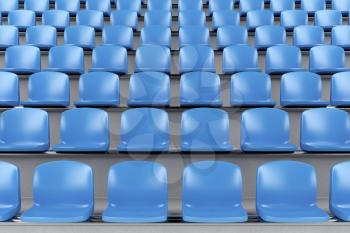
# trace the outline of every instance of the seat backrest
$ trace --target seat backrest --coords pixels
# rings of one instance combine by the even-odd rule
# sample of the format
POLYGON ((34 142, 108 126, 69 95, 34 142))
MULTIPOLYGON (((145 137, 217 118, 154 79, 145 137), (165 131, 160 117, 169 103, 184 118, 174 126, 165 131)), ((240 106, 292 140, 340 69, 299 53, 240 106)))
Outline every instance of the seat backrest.
POLYGON ((49 56, 48 61, 49 61, 48 68, 69 69, 76 69, 83 70, 84 68, 84 52, 82 48, 80 47, 75 46, 71 45, 61 45, 53 47, 52 47, 49 52, 49 56))
POLYGON ((350 26, 348 25, 337 25, 339 26, 334 26, 332 29, 331 41, 332 45, 336 45, 345 48, 349 48, 350 44, 350 26))
POLYGON ((4 206, 13 206, 18 208, 19 211, 21 203, 20 184, 20 175, 19 168, 13 164, 1 161, 0 164, 0 176, 2 177, 2 181, 0 187, 0 204, 4 206))
POLYGON ((142 1, 140 0, 131 1, 129 0, 116 0, 116 5, 118 10, 130 10, 138 12, 142 11, 141 10, 141 5, 142 1))
POLYGON ((250 30, 254 29, 260 26, 267 25, 273 25, 274 23, 274 16, 272 11, 268 10, 252 10, 247 13, 246 20, 246 27, 250 30))
POLYGON ((301 0, 301 9, 307 11, 309 13, 313 13, 317 11, 326 9, 326 0, 301 0))
POLYGON ((170 73, 171 71, 171 57, 170 50, 169 48, 157 45, 147 45, 145 46, 139 47, 136 52, 135 62, 136 68, 136 72, 147 71, 155 71, 159 72, 170 73), (154 59, 154 57, 156 57, 159 59, 154 59))
POLYGON ((203 2, 200 0, 194 0, 190 1, 186 0, 179 0, 178 2, 178 6, 179 12, 184 11, 192 10, 201 11, 203 8, 203 2))
POLYGON ((278 0, 270 0, 270 9, 275 13, 279 14, 283 11, 288 10, 294 10, 295 8, 295 0, 286 0, 282 1, 278 0))
POLYGON ((185 26, 180 28, 179 31, 179 46, 180 48, 185 46, 192 45, 205 45, 210 46, 210 36, 208 28, 204 26, 197 26, 194 25, 190 26, 185 26))
POLYGON ((56 46, 57 42, 57 31, 55 27, 47 25, 40 25, 36 26, 28 27, 26 33, 26 44, 35 46, 41 48, 47 48, 51 47, 56 46))
POLYGON ((264 9, 264 0, 241 0, 239 1, 240 9, 241 14, 244 14, 250 11, 255 10, 260 10, 264 9))
POLYGON ((133 31, 131 27, 124 26, 120 25, 113 25, 111 26, 107 26, 103 28, 102 34, 102 38, 103 44, 108 44, 117 45, 130 49, 134 47, 134 40, 133 31))
POLYGON ((25 69, 31 70, 40 71, 41 67, 41 57, 39 48, 33 46, 25 45, 20 45, 16 46, 13 46, 6 49, 5 58, 5 67, 17 70, 16 69, 20 70, 25 69))
POLYGON ((156 10, 147 10, 144 16, 144 26, 157 25, 165 26, 167 27, 171 27, 172 23, 172 16, 170 11, 156 10))
POLYGON ((71 13, 75 13, 80 10, 80 0, 55 0, 55 9, 59 10, 63 10, 67 11, 71 13))
POLYGON ((213 49, 211 47, 202 45, 198 45, 196 46, 186 46, 180 49, 179 60, 179 72, 182 73, 196 71, 201 71, 214 72, 216 71, 215 62, 215 58, 213 49))
POLYGON ((285 28, 281 26, 271 25, 264 25, 266 26, 261 26, 257 28, 256 27, 255 36, 255 43, 257 48, 264 48, 276 45, 285 44, 286 44, 287 41, 285 28))
POLYGON ((344 49, 338 46, 330 45, 323 45, 319 46, 316 46, 312 48, 311 48, 309 57, 310 61, 309 63, 310 67, 310 71, 315 70, 320 70, 341 68, 345 68, 346 64, 346 59, 344 49))
POLYGON ((147 3, 147 9, 150 10, 154 10, 169 11, 169 13, 172 9, 172 1, 170 0, 148 0, 147 3))
POLYGON ((343 205, 345 206, 349 204, 350 200, 350 186, 348 182, 350 178, 350 162, 348 161, 346 162, 342 162, 335 165, 331 168, 330 185, 330 207, 342 206, 343 205))
POLYGON ((342 12, 346 12, 346 13, 350 11, 350 1, 346 0, 332 0, 332 9, 341 11, 342 12))
POLYGON ((31 10, 37 13, 38 14, 40 14, 45 11, 49 9, 49 0, 24 0, 24 9, 29 10, 31 10))
POLYGON ((8 15, 8 24, 11 25, 18 27, 20 29, 24 29, 30 26, 32 26, 36 24, 35 12, 30 10, 13 10, 15 11, 10 11, 8 15))
POLYGON ((258 68, 258 53, 256 49, 245 44, 241 44, 243 45, 236 45, 228 47, 225 48, 223 52, 223 60, 222 64, 223 72, 226 73, 234 73, 254 68, 258 68))
POLYGON ((292 29, 297 26, 304 25, 308 25, 308 16, 306 11, 302 10, 288 10, 281 12, 280 20, 281 24, 281 26, 283 26, 287 29, 292 29))
POLYGON ((76 18, 76 25, 84 25, 92 27, 98 30, 102 29, 104 26, 104 19, 103 12, 95 10, 82 10, 78 12, 76 18))
POLYGON ((218 28, 217 33, 217 41, 216 45, 218 49, 222 49, 229 46, 234 45, 244 44, 248 44, 248 32, 246 28, 242 26, 238 25, 235 25, 231 26, 226 26, 218 28))
POLYGON ((18 105, 20 100, 20 94, 19 79, 17 75, 12 73, 0 71, 0 78, 1 82, 0 89, 0 105, 8 105, 3 102, 9 102, 8 106, 17 105, 18 105))
POLYGON ((302 58, 301 51, 298 47, 290 45, 277 45, 275 46, 269 47, 266 52, 266 69, 267 71, 272 70, 281 70, 282 72, 286 70, 293 69, 302 69, 302 58))
POLYGON ((49 11, 45 11, 42 16, 42 24, 45 25, 49 25, 61 30, 69 26, 70 19, 69 16, 69 12, 64 10, 47 10, 49 11))
POLYGON ((350 82, 349 75, 350 77, 350 72, 341 72, 333 75, 331 79, 331 101, 332 105, 336 105, 336 102, 339 101, 346 101, 350 103, 350 92, 348 91, 350 86, 350 82))
POLYGON ((307 25, 302 25, 294 28, 293 39, 293 44, 301 48, 307 48, 324 44, 324 41, 325 37, 323 28, 319 26, 307 25))
POLYGON ((9 25, 1 25, 0 28, 0 35, 1 33, 0 42, 0 48, 7 48, 19 44, 19 32, 17 27, 9 25))
POLYGON ((219 28, 220 27, 230 25, 239 25, 240 23, 240 16, 238 12, 230 10, 219 10, 221 11, 217 11, 213 12, 212 19, 212 29, 215 30, 219 28))
POLYGON ((331 28, 337 25, 342 25, 342 15, 341 11, 335 10, 321 10, 315 12, 315 25, 317 25, 327 29, 331 28))
POLYGON ((111 10, 111 1, 109 0, 97 0, 99 1, 93 0, 86 0, 86 9, 91 10, 96 10, 104 12, 104 14, 109 14, 109 13, 111 10))
POLYGON ((81 25, 77 25, 75 26, 71 26, 66 28, 64 34, 64 43, 67 44, 76 45, 85 48, 85 47, 89 48, 93 48, 95 45, 95 31, 93 27, 81 25))
MULTIPOLYGON (((181 11, 179 12, 178 21, 179 27, 189 26, 194 25, 201 26, 205 26, 206 24, 206 16, 204 11, 200 10, 187 10, 185 11, 181 11)), ((191 1, 185 1, 188 2, 193 2, 191 1)))
POLYGON ((234 0, 223 0, 219 1, 215 0, 209 0, 209 14, 211 14, 215 11, 220 10, 232 10, 234 6, 234 0))
POLYGON ((110 16, 111 25, 121 25, 131 27, 134 29, 132 30, 136 30, 138 26, 138 17, 137 12, 133 11, 125 10, 120 10, 116 11, 113 11, 110 16))
POLYGON ((92 69, 97 68, 95 69, 100 69, 104 70, 118 73, 122 74, 126 74, 128 71, 128 63, 127 52, 125 48, 117 45, 102 45, 93 49, 92 58, 92 69))
POLYGON ((0 4, 0 12, 4 13, 8 13, 10 11, 17 10, 19 6, 19 1, 17 0, 7 0, 5 1, 1 1, 0 4))
POLYGON ((142 28, 141 32, 140 43, 139 41, 140 46, 147 45, 159 45, 171 48, 172 44, 171 31, 171 29, 167 27, 159 25, 153 25, 151 26, 147 26, 142 28))

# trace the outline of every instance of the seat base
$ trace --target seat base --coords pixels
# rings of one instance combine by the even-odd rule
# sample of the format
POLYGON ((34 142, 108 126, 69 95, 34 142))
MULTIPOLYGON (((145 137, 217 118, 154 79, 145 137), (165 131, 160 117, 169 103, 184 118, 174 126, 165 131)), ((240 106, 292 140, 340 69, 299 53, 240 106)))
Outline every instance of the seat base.
POLYGON ((156 209, 140 210, 134 209, 130 210, 124 209, 120 209, 113 207, 108 207, 104 212, 102 216, 102 218, 104 222, 125 223, 142 223, 163 222, 167 221, 167 210, 163 208, 164 209, 156 209))
POLYGON ((109 146, 108 144, 94 145, 84 145, 62 144, 52 145, 52 150, 58 152, 102 152, 107 153, 109 150, 109 146))
POLYGON ((233 223, 244 222, 248 221, 248 216, 246 211, 241 207, 231 208, 233 209, 226 208, 221 210, 209 209, 196 209, 185 207, 184 206, 183 215, 183 220, 187 222, 206 223, 233 223))
POLYGON ((78 107, 119 107, 120 103, 119 101, 108 100, 104 101, 95 101, 91 100, 91 101, 84 100, 82 100, 74 102, 74 104, 78 107))
POLYGON ((296 146, 292 144, 271 144, 269 145, 265 143, 260 144, 246 143, 242 145, 241 146, 241 150, 244 152, 268 152, 277 153, 279 152, 292 153, 296 151, 296 146))
POLYGON ((337 153, 346 152, 350 152, 350 143, 307 143, 303 143, 302 141, 301 145, 301 149, 306 152, 317 152, 322 153, 333 152, 337 153))

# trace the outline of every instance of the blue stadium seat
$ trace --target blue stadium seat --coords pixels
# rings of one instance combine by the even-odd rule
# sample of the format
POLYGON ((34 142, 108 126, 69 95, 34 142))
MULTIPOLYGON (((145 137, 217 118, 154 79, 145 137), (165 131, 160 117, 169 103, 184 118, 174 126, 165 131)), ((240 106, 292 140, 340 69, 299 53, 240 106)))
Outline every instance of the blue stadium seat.
POLYGON ((50 140, 49 118, 48 113, 44 111, 39 109, 23 108, 15 108, 10 110, 4 111, 1 115, 0 140, 0 152, 44 152, 49 150, 50 140))
POLYGON ((303 25, 308 25, 308 16, 306 11, 302 10, 288 10, 281 12, 280 20, 281 26, 285 27, 287 31, 288 30, 293 30, 295 27, 303 25))
POLYGON ((315 17, 314 22, 316 26, 320 26, 324 28, 325 30, 329 30, 333 27, 338 25, 342 25, 342 14, 340 11, 334 10, 321 10, 316 12, 315 13, 315 17))
POLYGON ((210 47, 202 45, 199 45, 195 46, 189 46, 183 47, 180 49, 179 58, 179 70, 180 74, 188 72, 199 71, 216 72, 215 61, 215 57, 213 49, 210 47))
POLYGON ((169 48, 157 45, 147 45, 145 46, 139 47, 136 52, 135 62, 136 68, 135 72, 150 71, 154 71, 166 73, 170 73, 171 71, 171 55, 170 50, 169 48), (158 59, 153 59, 156 57, 158 59))
POLYGON ((180 83, 180 106, 212 106, 219 107, 222 105, 221 94, 221 87, 220 78, 217 74, 208 72, 192 72, 181 75, 180 83))
POLYGON ((325 37, 323 28, 319 26, 307 25, 302 25, 294 28, 293 39, 293 44, 298 47, 302 49, 309 49, 315 46, 322 45, 324 44, 325 37))
POLYGON ((7 0, 5 1, 1 1, 0 4, 0 14, 2 14, 7 15, 9 11, 17 10, 19 7, 19 1, 17 0, 7 0))
POLYGON ((52 146, 52 149, 57 152, 108 152, 109 148, 109 130, 108 113, 102 110, 93 108, 77 108, 69 110, 63 112, 61 118, 60 143, 52 146))
POLYGON ((86 0, 86 9, 89 10, 95 10, 100 11, 104 13, 104 15, 109 15, 111 10, 111 0, 97 0, 99 1, 93 0, 86 0))
POLYGON ((20 98, 20 94, 19 79, 17 75, 12 73, 6 72, 1 72, 0 70, 0 78, 1 82, 0 89, 0 106, 3 107, 13 107, 19 105, 20 98))
MULTIPOLYGON (((206 16, 204 11, 198 10, 188 10, 184 11, 180 11, 178 17, 178 24, 179 28, 187 26, 195 25, 198 26, 206 26, 206 16)), ((192 2, 190 1, 185 1, 188 2, 192 2)))
POLYGON ((167 27, 159 25, 154 25, 150 26, 147 26, 142 28, 140 39, 139 46, 150 45, 158 45, 171 48, 172 44, 171 29, 167 27))
POLYGON ((240 13, 244 15, 245 14, 250 11, 256 10, 260 10, 264 9, 264 0, 239 0, 240 13))
POLYGON ((6 49, 5 58, 5 66, 2 70, 15 73, 18 74, 29 74, 33 73, 38 72, 41 70, 41 59, 40 52, 39 48, 33 46, 25 45, 19 45, 17 46, 13 46, 6 49))
POLYGON ((260 71, 260 69, 258 65, 258 54, 256 49, 247 45, 232 45, 234 46, 227 47, 224 49, 223 54, 222 69, 225 74, 230 74, 245 71, 260 71))
POLYGON ((282 152, 289 153, 293 152, 297 149, 296 146, 290 143, 290 125, 289 120, 288 113, 284 111, 279 109, 269 108, 257 108, 244 111, 241 118, 241 128, 240 126, 241 138, 240 144, 241 146, 241 150, 245 152, 282 152))
POLYGON ((333 75, 331 79, 331 105, 339 107, 350 107, 350 92, 348 91, 350 87, 350 81, 349 76, 350 78, 350 72, 341 72, 333 75))
POLYGON ((317 74, 309 72, 292 72, 283 75, 281 79, 280 90, 281 106, 286 107, 324 107, 329 105, 329 101, 322 100, 322 84, 321 77, 317 74))
POLYGON ((141 0, 129 1, 131 0, 116 0, 116 5, 118 10, 127 10, 136 11, 139 15, 141 11, 141 0))
POLYGON ((327 222, 329 218, 328 214, 317 206, 317 180, 315 168, 310 165, 305 163, 285 160, 286 161, 276 161, 267 163, 259 167, 257 173, 256 207, 259 217, 263 220, 267 222, 292 223, 327 222))
POLYGON ((168 211, 168 189, 167 172, 165 167, 157 163, 146 161, 128 161, 113 165, 109 170, 108 183, 108 207, 103 213, 102 220, 106 222, 135 223, 164 222, 167 221, 168 211))
POLYGON ((340 220, 350 222, 350 212, 349 205, 350 201, 349 197, 350 191, 350 186, 347 181, 350 179, 350 162, 346 162, 338 163, 331 168, 330 187, 330 195, 329 193, 330 199, 329 204, 332 214, 340 220))
POLYGON ((203 45, 210 46, 211 42, 210 41, 210 34, 208 28, 204 26, 184 26, 179 29, 179 46, 180 48, 185 46, 192 45, 203 45))
POLYGON ((340 47, 332 45, 321 45, 323 46, 318 46, 311 48, 309 58, 310 56, 309 68, 311 72, 313 72, 321 74, 331 74, 348 70, 348 68, 346 68, 345 55, 344 49, 340 47))
POLYGON ((104 17, 102 12, 101 11, 91 10, 82 10, 78 12, 76 18, 76 24, 79 25, 83 25, 92 27, 96 30, 102 30, 103 27, 104 29, 104 17))
POLYGON ((219 109, 207 108, 193 108, 182 113, 181 122, 181 130, 180 134, 181 146, 181 150, 184 152, 230 152, 234 149, 230 142, 230 136, 229 117, 227 113, 223 110, 219 109))
POLYGON ((243 72, 232 75, 231 80, 231 95, 230 100, 231 106, 236 107, 272 107, 275 105, 275 101, 272 98, 271 84, 271 80, 269 76, 263 73, 259 72, 243 72))
POLYGON ((44 11, 49 10, 49 0, 24 0, 24 9, 34 11, 37 15, 41 15, 44 11))
POLYGON ((211 15, 214 11, 223 10, 232 10, 234 6, 234 0, 223 0, 219 1, 215 0, 209 0, 209 14, 211 15))
POLYGON ((25 222, 56 223, 64 223, 83 222, 89 220, 93 213, 94 203, 93 176, 93 170, 87 165, 79 162, 71 161, 54 161, 52 162, 45 163, 36 167, 33 178, 33 206, 21 215, 21 220, 25 222))
POLYGON ((18 28, 14 26, 4 25, 0 25, 0 36, 1 34, 0 41, 0 49, 5 49, 9 47, 14 46, 19 44, 19 33, 18 28))
POLYGON ((132 49, 134 46, 134 40, 133 31, 131 27, 123 26, 115 26, 111 25, 113 26, 106 26, 103 28, 102 35, 102 44, 107 44, 118 45, 124 47, 128 49, 132 49))
POLYGON ((298 47, 290 45, 276 45, 278 46, 269 47, 266 52, 266 73, 271 74, 281 74, 296 71, 301 71, 305 69, 302 66, 302 60, 301 51, 298 47))
POLYGON ((55 27, 58 30, 63 30, 67 27, 69 26, 70 20, 69 14, 67 11, 61 10, 47 10, 49 11, 45 11, 42 16, 42 23, 43 25, 47 25, 55 27))
POLYGON ((8 24, 16 27, 21 31, 25 31, 27 27, 34 26, 36 23, 35 11, 25 10, 16 10, 14 11, 10 11, 8 14, 8 24))
POLYGON ((113 11, 110 16, 111 25, 118 25, 127 26, 133 28, 133 30, 137 30, 138 26, 138 16, 137 12, 126 10, 116 10, 118 11, 113 11))
POLYGON ((117 150, 121 152, 165 152, 169 150, 170 139, 169 130, 169 121, 167 112, 163 110, 152 108, 135 108, 123 112, 121 118, 120 140, 120 144, 117 146, 117 150))
POLYGON ((81 25, 77 25, 75 26, 71 26, 66 28, 64 34, 64 44, 66 44, 78 46, 83 48, 84 49, 93 49, 95 46, 95 31, 93 27, 81 25))
POLYGON ((350 49, 350 26, 348 25, 339 25, 332 28, 331 40, 331 44, 334 45, 339 46, 345 49, 350 49))
POLYGON ((179 0, 178 2, 178 6, 179 12, 184 11, 193 11, 191 10, 198 11, 202 11, 203 7, 203 3, 202 0, 194 0, 190 1, 186 0, 179 0))
POLYGON ((258 49, 265 49, 269 47, 277 45, 285 44, 287 43, 286 32, 284 28, 285 27, 274 25, 264 25, 266 26, 261 26, 257 28, 256 27, 255 36, 255 47, 258 49))
POLYGON ((216 43, 217 49, 221 49, 234 45, 244 44, 248 44, 248 32, 246 28, 239 25, 234 25, 236 26, 227 26, 218 28, 217 33, 216 43))
POLYGON ((128 71, 128 63, 127 50, 123 47, 116 45, 102 45, 93 49, 92 56, 92 65, 90 69, 90 71, 100 71, 111 72, 119 74, 126 74, 128 71))
POLYGON ((219 27, 231 25, 239 25, 240 23, 240 16, 238 12, 231 10, 219 10, 221 11, 217 11, 213 12, 212 17, 212 28, 213 30, 217 30, 219 27))
POLYGON ((183 220, 187 222, 216 223, 246 222, 248 219, 248 214, 242 205, 243 193, 241 169, 237 165, 221 161, 201 161, 189 165, 184 169, 182 187, 182 210, 183 220), (194 181, 196 185, 192 185, 194 181))
POLYGON ((61 10, 68 11, 71 15, 75 15, 80 9, 80 0, 55 0, 55 9, 57 10, 61 10))
POLYGON ((87 73, 81 76, 79 80, 79 101, 76 101, 75 104, 78 107, 118 107, 120 103, 120 95, 119 78, 117 74, 106 72, 90 72, 92 73, 87 73))
POLYGON ((172 16, 170 11, 153 10, 151 11, 146 11, 145 15, 144 16, 144 26, 157 25, 165 26, 170 28, 172 25, 172 16))
POLYGON ((1 196, 0 201, 1 205, 0 212, 0 221, 3 222, 10 220, 15 217, 18 212, 20 211, 21 207, 20 181, 20 173, 18 167, 10 163, 4 162, 0 162, 0 174, 3 180, 0 187, 1 193, 0 191, 1 196))
POLYGON ((249 12, 248 11, 246 18, 246 26, 248 30, 255 30, 257 27, 265 25, 273 25, 274 23, 274 16, 272 11, 268 10, 254 10, 249 12))
POLYGON ((342 13, 347 14, 350 10, 350 1, 348 0, 332 0, 332 9, 341 11, 342 13))
POLYGON ((128 105, 131 106, 170 106, 170 82, 169 75, 163 73, 155 72, 139 72, 141 73, 136 73, 131 76, 129 84, 129 90, 128 105))
POLYGON ((156 10, 165 11, 169 11, 169 13, 172 9, 172 0, 147 0, 147 9, 151 11, 156 10))
POLYGON ((326 1, 324 0, 301 0, 301 9, 306 11, 310 14, 314 14, 317 11, 321 10, 325 10, 326 8, 326 1))
POLYGON ((279 14, 283 11, 290 10, 294 10, 295 8, 295 0, 282 0, 284 1, 278 0, 270 0, 270 9, 273 11, 275 15, 281 15, 279 14))
POLYGON ((301 126, 301 140, 300 138, 301 149, 306 152, 350 152, 350 119, 347 112, 334 108, 320 108, 316 109, 307 110, 302 113, 301 126))
POLYGON ((41 72, 33 74, 29 77, 28 84, 28 100, 20 103, 24 106, 31 107, 65 107, 69 106, 70 102, 69 82, 69 78, 66 74, 55 72, 41 72))
POLYGON ((80 74, 84 73, 84 52, 82 48, 76 46, 70 45, 59 45, 61 46, 52 47, 49 51, 48 63, 48 67, 47 70, 50 71, 54 71, 61 72, 69 74, 80 74))
POLYGON ((28 27, 26 31, 26 43, 27 45, 31 45, 37 47, 41 49, 49 49, 57 45, 57 32, 56 28, 51 26, 45 25, 40 25, 36 26, 28 27))

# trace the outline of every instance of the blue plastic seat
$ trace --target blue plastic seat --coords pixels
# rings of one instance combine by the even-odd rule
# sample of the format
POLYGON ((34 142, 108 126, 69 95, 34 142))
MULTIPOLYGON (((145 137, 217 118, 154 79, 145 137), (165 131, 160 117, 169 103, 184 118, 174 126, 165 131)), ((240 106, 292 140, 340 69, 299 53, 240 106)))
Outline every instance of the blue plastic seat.
POLYGON ((121 118, 120 140, 120 144, 117 146, 117 150, 121 152, 165 152, 169 150, 170 141, 169 128, 169 121, 167 112, 163 110, 152 108, 135 108, 123 112, 121 118))
POLYGON ((223 0, 219 1, 215 0, 209 0, 209 14, 211 15, 214 11, 223 10, 232 10, 234 6, 234 0, 223 0))
POLYGON ((168 189, 167 172, 165 167, 157 163, 146 161, 128 161, 113 165, 110 169, 108 179, 108 207, 103 213, 102 217, 103 221, 108 222, 132 223, 167 222, 168 210, 168 189))
POLYGON ((42 23, 43 25, 47 25, 55 27, 58 30, 63 30, 67 27, 69 26, 70 20, 69 13, 68 11, 60 10, 47 10, 49 11, 45 11, 42 16, 42 23))
POLYGON ((303 66, 302 65, 302 60, 301 51, 298 47, 290 45, 277 45, 275 46, 269 47, 266 52, 266 73, 271 74, 281 74, 296 71, 300 71, 304 70, 303 66))
POLYGON ((341 72, 333 75, 331 79, 331 105, 339 107, 349 107, 350 105, 350 92, 348 91, 350 87, 350 81, 349 76, 350 78, 350 72, 341 72))
POLYGON ((240 144, 241 146, 241 150, 245 152, 282 152, 289 153, 293 152, 297 149, 296 146, 290 143, 290 126, 288 113, 284 111, 279 109, 269 108, 257 108, 244 111, 241 118, 241 128, 240 132, 241 134, 240 138, 241 138, 240 144))
POLYGON ((315 46, 322 45, 324 44, 325 37, 323 28, 319 26, 307 25, 302 25, 294 28, 293 39, 293 44, 298 47, 302 49, 309 49, 315 46))
POLYGON ((139 72, 141 73, 136 73, 131 76, 129 84, 129 89, 128 106, 170 106, 170 80, 169 75, 163 73, 155 72, 139 72))
POLYGON ((314 14, 317 11, 321 10, 325 10, 326 8, 326 0, 301 0, 301 9, 307 11, 309 15, 310 14, 314 14))
POLYGON ((55 9, 57 10, 61 10, 68 11, 71 15, 75 15, 80 9, 80 0, 55 0, 55 9))
POLYGON ((346 61, 344 49, 338 46, 330 45, 324 45, 320 46, 316 46, 310 49, 310 53, 309 58, 310 56, 309 68, 311 72, 313 72, 321 74, 331 74, 348 70, 348 68, 346 68, 346 61))
POLYGON ((49 10, 49 0, 24 0, 24 9, 34 11, 37 15, 41 15, 44 11, 49 10))
POLYGON ((145 15, 144 16, 144 26, 157 25, 165 26, 170 28, 172 25, 172 16, 170 11, 153 10, 151 11, 146 11, 145 15))
POLYGON ((116 5, 118 10, 127 10, 136 11, 139 15, 141 11, 141 0, 129 1, 131 0, 116 0, 116 5))
POLYGON ((104 15, 109 15, 111 10, 111 0, 97 0, 99 1, 93 0, 86 0, 86 9, 89 10, 95 10, 100 11, 104 13, 104 15))
POLYGON ((270 8, 274 13, 276 15, 281 15, 279 14, 283 11, 290 10, 294 10, 295 8, 295 0, 282 0, 284 1, 276 0, 270 0, 270 8))
POLYGON ((76 101, 75 104, 78 107, 118 107, 120 103, 120 95, 119 78, 117 74, 106 72, 90 72, 92 73, 87 73, 81 76, 79 80, 79 101, 76 101))
POLYGON ((259 72, 243 72, 232 75, 231 80, 231 95, 230 100, 231 106, 236 107, 272 107, 275 105, 275 101, 272 98, 271 84, 271 80, 269 76, 263 73, 259 72))
POLYGON ((69 106, 70 102, 69 82, 69 78, 66 74, 55 72, 41 72, 33 74, 29 77, 28 84, 28 100, 20 103, 24 106, 33 107, 65 107, 69 106))
POLYGON ((264 9, 264 0, 239 0, 239 5, 241 14, 243 14, 243 15, 250 11, 256 10, 260 10, 264 9))
POLYGON ((111 26, 112 25, 120 25, 130 27, 134 29, 132 30, 137 30, 138 26, 138 16, 137 12, 133 11, 125 10, 116 10, 118 11, 113 11, 110 15, 111 26))
POLYGON ((334 26, 332 29, 331 40, 331 44, 334 45, 339 46, 345 49, 350 49, 350 26, 348 25, 337 25, 339 26, 334 26))
POLYGON ((139 46, 150 45, 158 45, 171 48, 172 44, 171 30, 167 27, 158 25, 153 25, 151 26, 147 26, 142 28, 140 39, 139 46))
POLYGON ((286 107, 324 107, 329 105, 329 101, 322 100, 322 84, 321 77, 317 74, 309 72, 292 72, 283 75, 281 79, 280 92, 281 92, 280 96, 281 100, 281 106, 286 107))
POLYGON ((18 212, 20 211, 21 207, 20 181, 20 173, 18 167, 10 163, 4 162, 0 162, 0 174, 3 180, 0 187, 1 193, 0 191, 1 196, 0 201, 1 206, 0 211, 0 221, 3 222, 10 220, 15 217, 18 212))
POLYGON ((239 25, 240 23, 240 16, 238 12, 231 10, 219 10, 221 11, 217 11, 213 12, 212 17, 212 28, 213 30, 217 30, 219 27, 231 25, 239 25))
POLYGON ((5 111, 1 114, 0 141, 0 152, 44 152, 49 149, 50 141, 49 117, 47 112, 39 109, 23 108, 16 108, 9 110, 5 111))
POLYGON ((181 122, 180 141, 181 139, 181 150, 184 152, 230 152, 234 149, 230 142, 230 135, 229 118, 228 113, 223 110, 219 109, 207 108, 192 108, 194 109, 187 110, 182 113, 181 122))
POLYGON ((36 22, 35 12, 30 10, 16 10, 14 11, 10 11, 8 14, 8 24, 16 27, 21 31, 25 31, 27 27, 33 26, 37 23, 36 22))
POLYGON ((93 49, 95 46, 95 31, 93 27, 81 25, 77 25, 75 26, 71 26, 66 28, 64 34, 64 44, 66 44, 78 46, 83 48, 84 49, 93 49))
POLYGON ((246 26, 248 30, 254 30, 258 27, 266 25, 273 25, 274 23, 274 16, 272 11, 268 10, 254 10, 248 12, 246 18, 246 26))
POLYGON ((179 47, 181 48, 185 46, 194 45, 203 45, 210 46, 211 42, 210 41, 210 34, 208 28, 204 26, 184 26, 179 29, 179 47))
POLYGON ((7 15, 9 11, 17 10, 19 7, 19 1, 17 0, 7 0, 5 1, 1 1, 0 4, 0 12, 3 14, 7 15))
POLYGON ((128 71, 128 65, 127 50, 123 47, 116 45, 102 45, 93 49, 92 56, 92 66, 89 71, 100 71, 111 72, 119 74, 126 74, 128 71))
POLYGON ((350 152, 350 120, 347 112, 334 108, 319 108, 305 111, 302 113, 301 126, 301 140, 300 138, 301 149, 306 152, 350 152))
POLYGON ((80 74, 84 73, 84 52, 82 48, 76 46, 70 45, 59 45, 61 46, 52 47, 49 51, 48 63, 48 67, 47 70, 50 71, 54 71, 61 72, 69 74, 80 74))
POLYGON ((198 71, 215 72, 216 72, 215 61, 215 57, 213 49, 210 47, 202 45, 199 45, 195 46, 189 46, 183 47, 180 49, 179 58, 179 70, 180 74, 188 72, 198 71))
POLYGON ((248 32, 246 28, 239 25, 234 25, 236 26, 227 26, 218 28, 217 32, 216 43, 217 49, 221 49, 234 45, 244 44, 248 44, 248 32))
POLYGON ((182 195, 183 195, 182 204, 183 220, 187 222, 208 223, 221 223, 244 222, 248 220, 248 215, 242 204, 243 194, 241 169, 237 165, 221 161, 201 161, 188 165, 184 170, 183 174, 182 195), (192 185, 194 181, 196 185, 192 185))
MULTIPOLYGON (((206 16, 204 11, 200 10, 188 10, 184 11, 180 11, 178 17, 178 24, 179 28, 187 26, 195 25, 196 26, 206 26, 206 16)), ((192 1, 185 1, 188 2, 194 2, 192 1)))
POLYGON ((102 44, 106 44, 117 45, 124 47, 128 49, 132 49, 134 46, 134 44, 133 31, 131 27, 123 26, 115 26, 111 25, 113 26, 107 26, 103 28, 102 35, 102 44))
POLYGON ((220 78, 217 74, 208 72, 192 72, 181 75, 180 83, 180 106, 213 106, 219 107, 222 105, 221 94, 221 89, 220 78))
POLYGON ((27 28, 26 33, 26 43, 27 45, 31 45, 37 47, 41 49, 49 49, 57 45, 57 32, 56 28, 51 26, 45 25, 37 25, 39 26, 34 26, 27 28))
POLYGON ((96 30, 102 30, 103 27, 104 29, 104 17, 102 12, 101 11, 91 10, 82 10, 78 12, 76 18, 76 24, 79 25, 83 25, 92 27, 96 30))
POLYGON ((290 223, 328 222, 329 218, 328 214, 317 206, 317 182, 316 171, 311 165, 301 162, 284 160, 286 161, 276 161, 267 163, 259 167, 257 173, 256 209, 258 214, 261 219, 267 222, 290 223))
POLYGON ((333 27, 338 25, 342 25, 342 14, 340 11, 336 10, 322 10, 315 12, 315 20, 314 18, 315 24, 316 26, 320 26, 324 28, 325 30, 329 30, 333 27))
POLYGON ((14 46, 19 44, 19 33, 18 28, 14 26, 4 25, 0 25, 0 36, 1 34, 0 41, 0 49, 5 49, 9 47, 14 46))
POLYGON ((151 11, 154 10, 169 11, 169 13, 172 9, 172 1, 170 0, 148 0, 147 3, 147 9, 151 11))
POLYGON ((303 25, 308 25, 308 16, 306 11, 302 10, 288 10, 281 12, 280 20, 281 26, 285 27, 287 31, 288 30, 293 30, 295 27, 303 25))
POLYGON ((332 9, 341 11, 342 13, 347 14, 350 10, 350 1, 348 0, 332 0, 332 9))
POLYGON ((18 74, 29 74, 39 72, 41 69, 41 59, 40 52, 39 48, 33 46, 25 45, 20 45, 16 46, 13 46, 6 49, 5 58, 5 66, 2 70, 15 73, 18 74))
POLYGON ((264 25, 266 26, 261 26, 257 28, 256 27, 255 36, 255 47, 258 49, 265 49, 269 47, 277 45, 285 44, 287 43, 286 32, 284 28, 285 27, 274 25, 264 25))
POLYGON ((0 78, 1 82, 0 89, 0 106, 3 107, 13 107, 19 105, 20 98, 20 94, 19 79, 17 75, 12 73, 6 72, 1 72, 0 70, 0 78))
POLYGON ((36 167, 33 178, 33 206, 21 215, 21 220, 25 222, 56 223, 64 223, 83 222, 89 220, 93 213, 94 203, 93 174, 92 168, 83 163, 72 161, 55 161, 51 162, 45 163, 36 167))
POLYGON ((246 71, 260 71, 260 69, 258 65, 258 56, 257 49, 253 48, 248 45, 232 45, 234 46, 227 47, 224 49, 223 54, 222 69, 225 74, 229 74, 246 71))
POLYGON ((350 188, 348 181, 350 177, 350 162, 346 162, 338 163, 331 168, 330 187, 330 192, 329 196, 330 196, 329 204, 332 214, 340 220, 350 222, 350 211, 349 207, 350 199, 349 200, 350 188))
POLYGON ((108 152, 109 148, 109 130, 108 113, 102 110, 93 108, 77 108, 69 110, 63 112, 61 118, 60 143, 52 146, 52 149, 57 152, 108 152))
POLYGON ((152 71, 154 71, 166 73, 170 73, 171 71, 171 55, 170 50, 169 48, 157 45, 147 45, 145 46, 139 47, 136 52, 135 63, 136 68, 135 72, 152 71), (158 59, 153 59, 156 58, 158 59))
POLYGON ((179 0, 178 2, 178 6, 179 12, 184 11, 192 10, 197 11, 202 11, 203 7, 203 2, 200 0, 194 0, 190 1, 186 0, 179 0))

